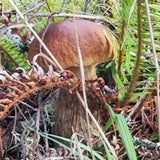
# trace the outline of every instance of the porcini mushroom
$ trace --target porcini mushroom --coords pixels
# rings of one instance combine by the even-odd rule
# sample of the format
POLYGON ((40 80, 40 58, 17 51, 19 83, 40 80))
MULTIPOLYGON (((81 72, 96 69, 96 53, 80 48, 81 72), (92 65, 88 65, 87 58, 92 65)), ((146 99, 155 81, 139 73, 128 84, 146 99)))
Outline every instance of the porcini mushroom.
MULTIPOLYGON (((95 65, 99 63, 105 62, 113 59, 114 56, 113 51, 113 43, 115 39, 114 35, 112 34, 110 30, 103 26, 93 22, 87 20, 77 19, 76 22, 76 31, 78 35, 79 39, 79 44, 81 52, 83 59, 85 74, 86 79, 91 80, 95 79, 96 77, 95 65), (105 37, 104 30, 106 33, 108 38, 105 37)), ((39 34, 40 38, 44 34, 43 40, 44 42, 55 57, 62 66, 63 68, 68 69, 72 71, 76 74, 78 78, 80 78, 79 67, 79 63, 77 50, 77 46, 75 32, 74 23, 73 19, 68 19, 61 21, 52 23, 46 28, 42 30, 39 34)), ((86 136, 87 128, 85 114, 85 112, 79 101, 75 95, 72 95, 63 90, 59 94, 59 96, 55 108, 54 119, 55 123, 54 132, 55 133, 61 136, 68 137, 72 136, 72 129, 77 132, 86 136)), ((32 43, 29 50, 29 60, 32 61, 34 55, 40 52, 40 46, 36 38, 32 43)), ((97 107, 95 103, 93 99, 88 101, 91 112, 95 115, 97 119, 102 118, 101 111, 100 107, 97 107)), ((46 65, 42 58, 38 58, 39 65, 40 63, 45 69, 46 65)), ((45 50, 42 49, 42 52, 46 54, 45 50)))

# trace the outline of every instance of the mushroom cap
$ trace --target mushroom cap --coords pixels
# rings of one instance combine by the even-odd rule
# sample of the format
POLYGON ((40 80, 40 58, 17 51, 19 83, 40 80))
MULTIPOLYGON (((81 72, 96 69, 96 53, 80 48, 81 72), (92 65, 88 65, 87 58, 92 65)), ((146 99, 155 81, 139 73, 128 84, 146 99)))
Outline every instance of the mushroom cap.
MULTIPOLYGON (((76 30, 78 34, 79 40, 79 44, 81 52, 83 58, 84 66, 88 66, 104 62, 111 60, 114 56, 113 51, 113 42, 115 39, 114 35, 112 34, 110 30, 103 26, 93 22, 86 20, 81 19, 77 19, 76 22, 76 30), (109 39, 105 37, 104 32, 104 30, 109 38, 109 39)), ((66 19, 66 20, 55 22, 51 24, 46 28, 41 31, 40 31, 39 35, 40 37, 44 36, 44 38, 42 39, 49 49, 53 54, 58 61, 62 66, 63 68, 78 67, 79 65, 78 55, 77 50, 77 46, 75 30, 74 23, 73 19, 66 19)), ((34 56, 35 55, 40 52, 40 47, 39 43, 37 39, 34 39, 30 46, 29 51, 29 59, 31 62, 34 56)), ((44 67, 44 62, 42 58, 39 58, 38 62, 44 67)), ((44 51, 42 47, 42 52, 46 54, 47 54, 45 50, 44 51)))

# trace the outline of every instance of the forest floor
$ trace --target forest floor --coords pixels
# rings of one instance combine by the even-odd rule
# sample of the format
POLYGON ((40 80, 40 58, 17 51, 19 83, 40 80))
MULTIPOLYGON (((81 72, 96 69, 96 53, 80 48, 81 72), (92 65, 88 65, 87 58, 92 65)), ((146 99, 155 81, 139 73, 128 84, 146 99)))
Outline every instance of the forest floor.
MULTIPOLYGON (((75 159, 72 154, 63 147, 54 147, 50 141, 47 142, 48 146, 47 152, 45 147, 46 143, 46 138, 38 137, 36 136, 41 136, 29 128, 35 128, 35 119, 37 112, 37 107, 39 102, 39 96, 42 92, 35 92, 24 100, 16 104, 14 108, 7 118, 0 122, 1 127, 0 130, 0 145, 1 155, 0 159, 9 160, 14 160, 29 159, 36 159, 36 157, 43 157, 42 160, 54 160, 52 159, 61 160, 70 160, 75 159), (41 155, 46 155, 46 158, 45 158, 41 155)), ((138 103, 144 99, 137 99, 131 102, 124 108, 117 108, 115 104, 116 104, 117 100, 117 93, 106 95, 106 101, 113 106, 114 111, 117 113, 123 113, 128 120, 128 124, 131 132, 133 136, 133 140, 135 145, 138 159, 153 160, 157 160, 160 156, 160 144, 155 142, 158 142, 158 130, 155 97, 155 92, 149 95, 141 109, 136 111, 137 112, 132 113, 138 103)), ((45 112, 46 123, 43 122, 43 120, 39 120, 38 129, 48 133, 52 125, 49 118, 53 111, 46 105, 55 103, 55 101, 57 94, 46 89, 41 100, 42 104, 45 104, 44 114, 45 112)), ((124 153, 125 148, 120 140, 120 137, 117 131, 117 137, 112 136, 114 131, 112 127, 109 132, 107 130, 106 135, 112 146, 116 147, 116 151, 119 156, 124 153)), ((95 139, 94 145, 98 143, 97 139, 95 139)), ((100 146, 99 151, 103 152, 103 148, 102 150, 100 146)), ((85 156, 89 155, 86 151, 85 156)), ((120 158, 123 159, 128 159, 126 158, 120 158)))

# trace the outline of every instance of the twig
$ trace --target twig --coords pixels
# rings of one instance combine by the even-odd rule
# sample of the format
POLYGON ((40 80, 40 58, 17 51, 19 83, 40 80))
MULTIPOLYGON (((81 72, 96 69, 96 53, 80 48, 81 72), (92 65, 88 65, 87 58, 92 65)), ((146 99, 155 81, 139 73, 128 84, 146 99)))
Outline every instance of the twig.
MULTIPOLYGON (((103 132, 100 126, 97 121, 93 115, 88 108, 87 111, 90 117, 96 126, 102 137, 107 145, 109 149, 112 154, 112 156, 114 160, 118 160, 118 158, 114 149, 110 144, 107 138, 103 132)), ((77 91, 76 93, 79 99, 83 106, 84 108, 85 105, 83 100, 81 96, 77 91)))
POLYGON ((69 17, 73 18, 74 15, 76 19, 77 18, 88 19, 93 20, 99 20, 112 25, 113 26, 117 26, 118 24, 108 19, 104 18, 100 16, 94 15, 85 15, 77 14, 73 15, 72 13, 38 13, 36 14, 28 15, 29 18, 38 17, 51 17, 49 16, 56 17, 69 17))
POLYGON ((62 5, 61 3, 60 11, 58 12, 62 12, 65 2, 65 0, 63 0, 62 5))
POLYGON ((2 137, 6 131, 7 130, 5 130, 0 127, 0 158, 3 158, 4 156, 4 150, 2 141, 2 137))
POLYGON ((81 139, 79 142, 78 136, 82 136, 80 135, 76 133, 74 133, 71 138, 71 142, 70 145, 72 150, 71 151, 70 155, 74 155, 75 160, 77 160, 76 153, 76 148, 77 150, 78 151, 80 160, 83 160, 82 148, 81 150, 80 144, 83 139, 83 137, 81 137, 81 139))
POLYGON ((36 115, 35 130, 34 137, 34 141, 33 145, 34 147, 33 148, 35 152, 36 148, 38 148, 40 137, 39 133, 40 121, 41 116, 43 108, 42 105, 42 98, 43 96, 42 95, 44 94, 44 90, 42 90, 39 95, 38 98, 38 109, 36 115))
POLYGON ((46 60, 51 64, 54 66, 54 63, 51 58, 44 54, 44 53, 41 52, 37 54, 33 57, 33 61, 32 62, 33 64, 37 61, 38 57, 43 57, 44 59, 45 60, 46 60))
POLYGON ((20 140, 21 147, 22 153, 21 151, 22 154, 21 156, 24 160, 26 156, 26 148, 24 144, 25 144, 25 137, 28 129, 26 128, 25 127, 21 135, 20 140))
MULTIPOLYGON (((15 108, 17 108, 19 110, 19 112, 21 115, 23 117, 27 123, 29 123, 27 119, 20 108, 19 108, 19 106, 16 104, 16 107, 15 108)), ((16 110, 15 110, 15 113, 16 113, 16 110)), ((15 117, 16 117, 16 114, 15 114, 15 117)), ((16 119, 16 118, 15 118, 16 119)))
POLYGON ((34 111, 37 111, 37 108, 35 108, 27 103, 21 100, 17 103, 21 103, 22 104, 26 107, 34 111))
POLYGON ((160 81, 159 77, 160 71, 158 61, 156 50, 154 40, 152 25, 150 14, 149 6, 148 4, 148 0, 145 0, 145 3, 147 15, 148 21, 149 29, 151 40, 152 47, 153 51, 153 53, 155 64, 156 69, 157 81, 157 104, 156 108, 157 107, 158 123, 159 141, 160 139, 160 102, 159 87, 159 79, 160 81))
POLYGON ((142 102, 144 101, 146 95, 141 97, 140 97, 139 101, 138 101, 132 110, 126 118, 126 121, 130 121, 130 120, 137 110, 142 102))
MULTIPOLYGON (((17 107, 14 108, 15 112, 15 116, 13 125, 12 132, 13 133, 16 131, 16 127, 17 121, 19 115, 18 115, 17 111, 18 105, 16 105, 17 107)), ((13 141, 13 135, 14 134, 12 134, 9 146, 7 147, 11 147, 11 145, 13 141)))
POLYGON ((41 0, 37 2, 35 0, 35 3, 26 8, 23 14, 23 15, 28 13, 32 11, 32 10, 45 4, 46 3, 42 0, 41 2, 41 0))
POLYGON ((20 144, 22 149, 21 153, 23 154, 21 155, 24 160, 27 156, 29 150, 31 150, 31 145, 33 144, 30 144, 30 146, 26 145, 25 141, 27 140, 27 135, 29 135, 29 128, 25 126, 30 126, 30 127, 34 125, 36 123, 32 120, 36 117, 36 114, 32 115, 34 116, 29 120, 29 123, 28 121, 24 123, 25 125, 23 127, 24 129, 21 135, 20 140, 20 144))
POLYGON ((78 34, 77 31, 76 20, 74 14, 75 14, 74 1, 75 0, 72 0, 73 8, 73 15, 74 25, 74 29, 76 40, 77 48, 79 63, 81 78, 82 87, 82 91, 84 102, 84 106, 86 115, 86 119, 88 132, 88 139, 89 145, 91 149, 91 152, 93 147, 91 141, 91 136, 90 125, 88 113, 87 111, 88 107, 86 92, 85 83, 85 76, 84 65, 82 56, 80 47, 78 34))
MULTIPOLYGON (((45 28, 43 34, 42 32, 42 37, 41 38, 43 42, 46 34, 46 33, 48 30, 49 25, 52 17, 49 17, 45 28)), ((42 52, 42 45, 40 45, 40 52, 42 52)))
MULTIPOLYGON (((40 9, 45 3, 46 2, 41 2, 39 5, 39 2, 37 6, 36 4, 36 11, 35 9, 34 13, 37 13, 40 9)), ((32 19, 28 19, 29 24, 31 20, 32 19)), ((26 14, 24 11, 23 15, 26 14)), ((32 9, 34 9, 33 7, 32 9)))
POLYGON ((155 81, 152 85, 148 84, 147 87, 150 88, 152 88, 147 91, 150 92, 145 95, 141 96, 137 103, 136 104, 133 108, 132 110, 126 118, 126 121, 130 121, 130 119, 133 119, 131 118, 137 116, 135 115, 139 113, 143 106, 145 106, 145 105, 152 93, 154 88, 155 88, 156 84, 156 83, 155 81))
POLYGON ((41 113, 41 108, 39 105, 36 115, 36 119, 35 122, 36 120, 35 125, 34 139, 33 145, 33 149, 35 152, 37 148, 39 143, 40 137, 39 132, 39 128, 40 122, 39 124, 40 120, 41 115, 40 117, 41 113))
MULTIPOLYGON (((42 118, 44 131, 45 133, 49 133, 47 131, 47 127, 44 115, 42 112, 42 118)), ((48 153, 49 149, 49 147, 48 138, 46 137, 44 137, 45 147, 46 152, 48 153)))
MULTIPOLYGON (((38 1, 38 2, 30 5, 22 14, 24 15, 30 12, 36 8, 38 8, 45 4, 45 2, 38 1)), ((15 23, 17 21, 17 17, 13 19, 12 18, 11 24, 15 23)), ((4 11, 6 12, 2 12, 5 14, 12 12, 10 11, 4 11)), ((1 29, 6 25, 1 25, 0 28, 1 29)), ((38 9, 37 9, 38 11, 40 10, 38 9)), ((14 10, 13 9, 13 11, 14 11, 14 10)), ((18 18, 19 18, 19 17, 18 16, 18 18)), ((30 23, 30 20, 29 21, 30 23)))
POLYGON ((117 0, 112 0, 112 1, 117 12, 117 14, 121 15, 120 14, 119 7, 116 5, 118 4, 117 0))
POLYGON ((85 14, 88 8, 88 4, 89 4, 91 0, 85 0, 85 3, 83 11, 85 14))
MULTIPOLYGON (((43 109, 44 107, 45 103, 43 103, 42 106, 43 108, 42 109, 42 119, 44 131, 45 133, 49 133, 47 131, 47 127, 45 117, 43 111, 45 110, 43 109)), ((45 148, 47 154, 49 150, 49 146, 48 139, 47 137, 44 137, 45 147, 45 148)))

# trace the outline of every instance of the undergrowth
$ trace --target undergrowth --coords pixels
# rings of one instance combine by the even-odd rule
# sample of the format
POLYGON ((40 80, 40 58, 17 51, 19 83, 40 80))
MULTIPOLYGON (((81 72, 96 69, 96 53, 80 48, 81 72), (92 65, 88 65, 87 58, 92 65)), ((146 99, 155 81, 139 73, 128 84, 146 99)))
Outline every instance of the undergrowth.
MULTIPOLYGON (((125 148, 122 153, 121 151, 118 159, 124 159, 128 156, 129 160, 137 159, 135 148, 132 141, 132 134, 128 127, 127 122, 125 119, 128 110, 124 110, 135 100, 139 100, 142 96, 146 96, 146 102, 151 91, 154 86, 156 74, 155 63, 153 59, 152 48, 148 26, 148 20, 146 14, 145 4, 143 1, 127 0, 110 1, 104 1, 104 3, 100 3, 97 1, 92 0, 87 2, 88 1, 75 1, 76 14, 83 14, 86 10, 85 14, 100 15, 114 22, 115 26, 108 24, 106 25, 111 28, 116 35, 119 42, 119 50, 115 56, 115 60, 108 63, 100 64, 97 68, 98 75, 102 76, 108 85, 117 90, 117 99, 116 107, 124 112, 124 115, 115 112, 107 102, 106 105, 110 113, 111 118, 106 122, 105 131, 112 132, 116 138, 115 141, 120 140, 125 148)), ((103 149, 99 151, 96 146, 92 149, 76 140, 76 150, 73 155, 81 157, 81 149, 89 152, 89 156, 82 156, 85 159, 91 159, 91 153, 97 159, 105 160, 106 158, 111 159, 114 157, 103 138, 99 135, 100 142, 103 149)), ((29 66, 24 55, 19 52, 19 48, 14 46, 14 43, 1 35, 1 47, 4 53, 9 56, 14 64, 23 68, 28 72, 29 66)), ((159 26, 160 6, 160 1, 151 0, 149 3, 153 28, 153 32, 156 48, 158 61, 159 59, 160 45, 159 36, 160 38, 159 26)), ((58 12, 72 13, 72 5, 71 0, 65 1, 55 1, 47 0, 45 5, 42 5, 39 12, 47 12, 45 11, 60 13, 58 12)), ((39 134, 42 139, 45 138, 65 148, 72 153, 74 148, 69 147, 61 143, 60 139, 71 143, 71 139, 61 137, 43 132, 40 129, 39 134)), ((22 122, 21 127, 26 130, 28 130, 28 136, 25 143, 27 152, 28 154, 33 145, 34 125, 32 126, 26 122, 22 122)), ((40 17, 31 19, 38 24, 37 25, 36 30, 38 31, 46 25, 48 19, 40 17)), ((20 144, 21 140, 21 135, 17 132, 13 132, 15 145, 20 144)), ((17 2, 17 6, 22 10, 25 10, 28 3, 24 1, 24 4, 17 2)), ((8 65, 8 58, 5 66, 9 66, 8 69, 13 68, 13 65, 8 65)), ((56 21, 63 18, 52 18, 51 21, 56 21)), ((29 112, 27 117, 31 117, 30 121, 33 121, 29 112)), ((31 14, 36 13, 35 9, 31 14)), ((75 146, 74 140, 72 145, 75 146)), ((113 139, 109 138, 112 142, 113 139)), ((4 2, 6 8, 6 1, 5 3, 4 2)), ((118 144, 119 142, 114 142, 118 144)), ((116 144, 115 149, 116 151, 116 144)))

